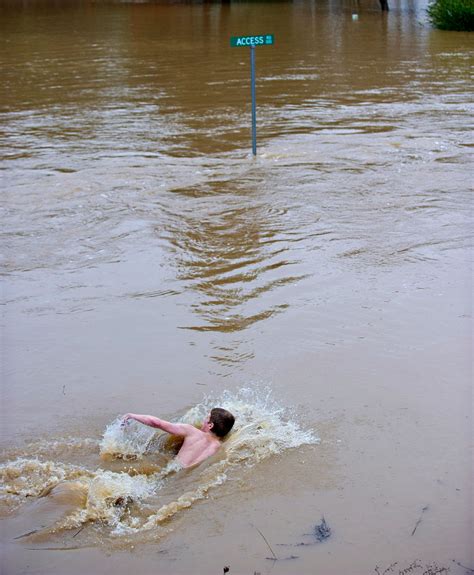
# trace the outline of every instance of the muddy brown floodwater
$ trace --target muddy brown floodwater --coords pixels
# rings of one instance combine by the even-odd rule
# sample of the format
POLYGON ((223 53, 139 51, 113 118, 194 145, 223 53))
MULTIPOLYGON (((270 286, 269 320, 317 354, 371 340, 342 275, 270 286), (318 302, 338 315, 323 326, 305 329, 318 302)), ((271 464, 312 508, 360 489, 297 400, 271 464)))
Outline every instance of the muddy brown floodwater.
POLYGON ((472 568, 472 260, 472 34, 432 30, 426 20, 424 3, 391 1, 389 14, 381 14, 376 0, 273 3, 188 4, 3 1, 1 5, 2 146, 2 456, 1 460, 2 574, 158 573, 168 575, 219 575, 227 564, 231 574, 299 575, 464 574, 472 568), (177 444, 138 425, 121 428, 116 417, 131 410, 195 423, 217 402, 238 415, 235 430, 218 456, 194 470, 179 471, 171 461, 177 444), (274 33, 276 45, 257 49, 258 156, 250 154, 249 52, 228 46, 231 35, 274 33), (313 532, 324 515, 332 537, 317 544, 313 532))

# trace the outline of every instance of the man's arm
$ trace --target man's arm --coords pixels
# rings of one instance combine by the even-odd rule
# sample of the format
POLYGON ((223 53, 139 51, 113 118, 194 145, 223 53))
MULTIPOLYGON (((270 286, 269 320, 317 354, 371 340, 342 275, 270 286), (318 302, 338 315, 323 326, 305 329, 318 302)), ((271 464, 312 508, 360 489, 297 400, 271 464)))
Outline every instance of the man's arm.
POLYGON ((193 431, 197 431, 195 427, 189 424, 173 423, 163 420, 153 416, 129 413, 122 418, 125 423, 128 419, 133 419, 141 423, 151 427, 160 429, 172 435, 185 436, 190 435, 193 431))

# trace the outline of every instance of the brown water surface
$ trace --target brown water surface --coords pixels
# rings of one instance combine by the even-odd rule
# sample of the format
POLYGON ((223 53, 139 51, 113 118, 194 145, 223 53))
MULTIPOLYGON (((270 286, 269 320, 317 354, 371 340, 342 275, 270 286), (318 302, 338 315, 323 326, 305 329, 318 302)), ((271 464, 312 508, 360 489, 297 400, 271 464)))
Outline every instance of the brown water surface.
POLYGON ((219 574, 229 564, 232 573, 366 575, 410 569, 416 575, 438 568, 457 575, 472 567, 472 342, 472 34, 433 31, 425 20, 425 3, 392 1, 390 14, 381 14, 377 2, 329 2, 190 4, 59 2, 0 2, 1 54, 3 312, 2 325, 3 547, 2 574, 110 573, 219 574), (166 475, 171 454, 139 431, 125 447, 139 451, 129 459, 114 419, 128 411, 195 420, 215 399, 240 414, 224 455, 191 472, 166 475), (275 33, 276 46, 257 48, 258 156, 250 154, 249 52, 228 47, 230 35, 275 33), (323 515, 332 529, 331 539, 317 545, 310 534, 323 515), (281 562, 267 561, 270 551, 258 530, 263 533, 281 562))

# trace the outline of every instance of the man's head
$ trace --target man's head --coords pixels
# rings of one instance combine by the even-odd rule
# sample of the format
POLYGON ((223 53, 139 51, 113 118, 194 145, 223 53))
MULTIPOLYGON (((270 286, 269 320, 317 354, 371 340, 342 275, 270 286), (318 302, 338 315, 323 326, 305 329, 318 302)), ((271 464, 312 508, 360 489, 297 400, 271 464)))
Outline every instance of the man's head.
POLYGON ((205 420, 202 427, 203 431, 210 431, 222 439, 232 428, 236 418, 228 411, 222 408, 213 408, 205 420))

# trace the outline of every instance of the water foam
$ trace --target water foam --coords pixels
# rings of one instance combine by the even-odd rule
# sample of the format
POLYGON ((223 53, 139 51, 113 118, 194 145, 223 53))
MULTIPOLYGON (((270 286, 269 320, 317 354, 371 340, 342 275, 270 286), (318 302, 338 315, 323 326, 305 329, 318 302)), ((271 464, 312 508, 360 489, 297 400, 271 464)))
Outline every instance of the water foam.
POLYGON ((133 420, 128 421, 125 425, 119 417, 107 426, 99 446, 101 455, 104 459, 113 458, 118 458, 126 460, 140 459, 145 455, 151 442, 156 434, 156 430, 140 424, 133 420))
POLYGON ((17 460, 0 465, 0 496, 12 495, 24 498, 29 497, 40 497, 45 494, 56 485, 63 481, 76 479, 86 477, 91 477, 93 474, 81 467, 68 464, 57 463, 50 461, 42 462, 38 459, 19 458, 17 460))

